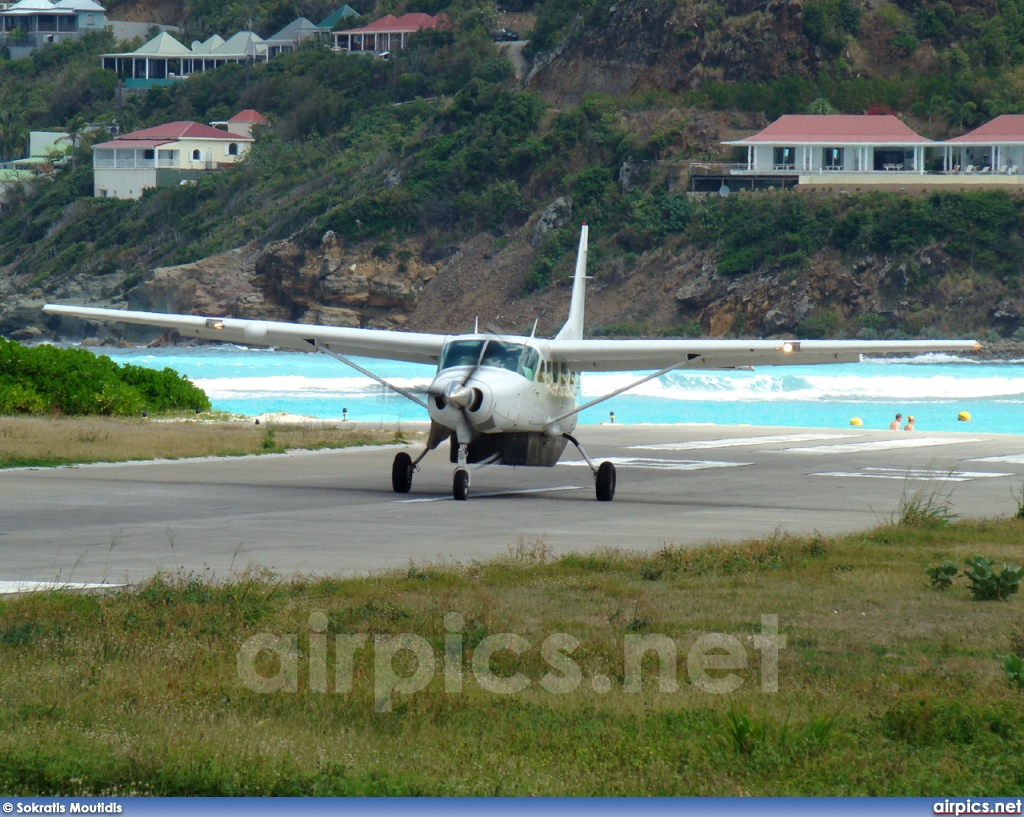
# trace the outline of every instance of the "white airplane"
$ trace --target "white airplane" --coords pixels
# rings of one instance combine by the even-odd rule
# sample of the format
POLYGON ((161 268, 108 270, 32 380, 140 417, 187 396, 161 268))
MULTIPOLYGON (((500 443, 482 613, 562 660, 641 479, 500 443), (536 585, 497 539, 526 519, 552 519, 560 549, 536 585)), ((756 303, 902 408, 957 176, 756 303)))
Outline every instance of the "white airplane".
POLYGON ((612 501, 616 487, 616 471, 611 461, 595 465, 573 434, 580 412, 670 371, 690 369, 745 369, 757 365, 771 365, 858 362, 861 354, 970 351, 980 347, 975 341, 938 340, 916 341, 719 340, 603 340, 583 338, 588 227, 582 226, 568 319, 554 339, 481 333, 450 335, 335 327, 219 317, 205 317, 58 305, 44 306, 47 314, 174 328, 184 337, 328 354, 427 409, 431 422, 426 448, 414 461, 405 451, 395 455, 392 471, 393 490, 398 493, 408 493, 420 460, 450 437, 450 459, 454 465, 453 498, 465 501, 470 487, 470 463, 553 467, 570 441, 593 470, 598 501, 612 501), (352 361, 350 356, 435 364, 438 371, 423 398, 394 385, 352 361), (582 372, 627 372, 656 370, 596 399, 577 405, 582 372))

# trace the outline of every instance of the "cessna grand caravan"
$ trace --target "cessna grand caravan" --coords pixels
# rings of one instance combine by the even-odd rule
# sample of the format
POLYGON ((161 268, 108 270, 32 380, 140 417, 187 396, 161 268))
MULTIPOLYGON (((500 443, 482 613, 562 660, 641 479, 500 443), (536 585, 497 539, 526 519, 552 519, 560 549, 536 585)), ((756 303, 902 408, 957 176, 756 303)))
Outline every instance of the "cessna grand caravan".
POLYGON ((391 469, 394 492, 409 493, 420 460, 442 443, 450 439, 454 500, 466 500, 470 488, 470 465, 477 463, 553 467, 571 442, 593 470, 597 500, 612 501, 617 486, 614 463, 595 464, 573 434, 580 412, 670 371, 693 369, 745 369, 758 365, 811 364, 859 361, 861 354, 967 351, 979 348, 974 341, 937 340, 913 341, 716 340, 611 340, 583 338, 588 228, 583 224, 567 322, 553 339, 487 334, 446 335, 312 325, 242 319, 165 314, 60 305, 45 305, 44 312, 87 319, 138 324, 176 329, 183 337, 328 354, 427 409, 431 423, 425 448, 414 461, 407 452, 397 453, 391 469), (349 359, 353 356, 433 364, 438 370, 425 394, 419 395, 394 385, 349 359), (592 372, 644 372, 651 372, 618 389, 578 406, 581 374, 592 372))

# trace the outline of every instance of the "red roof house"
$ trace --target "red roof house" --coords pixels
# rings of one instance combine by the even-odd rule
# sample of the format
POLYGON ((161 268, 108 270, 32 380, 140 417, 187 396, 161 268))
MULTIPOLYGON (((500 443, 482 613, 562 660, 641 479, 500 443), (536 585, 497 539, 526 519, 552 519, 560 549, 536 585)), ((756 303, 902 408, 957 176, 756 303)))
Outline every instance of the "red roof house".
POLYGON ((408 36, 419 31, 443 27, 444 19, 441 15, 433 16, 423 13, 408 13, 399 18, 389 14, 362 28, 334 32, 335 50, 351 53, 372 53, 377 54, 405 48, 408 36))
POLYGON ((830 172, 895 171, 924 173, 924 148, 935 143, 916 133, 894 115, 788 115, 782 117, 757 134, 722 144, 747 147, 746 169, 741 168, 738 173, 777 173, 794 175, 830 172))
POLYGON ((945 158, 945 166, 967 173, 1001 173, 1015 175, 1024 167, 1024 115, 1001 115, 970 132, 946 141, 947 151, 945 158))
POLYGON ((93 162, 95 195, 99 197, 126 198, 139 198, 145 189, 192 182, 204 174, 236 162, 243 156, 254 141, 251 136, 223 130, 191 121, 177 121, 129 133, 93 146, 93 162))

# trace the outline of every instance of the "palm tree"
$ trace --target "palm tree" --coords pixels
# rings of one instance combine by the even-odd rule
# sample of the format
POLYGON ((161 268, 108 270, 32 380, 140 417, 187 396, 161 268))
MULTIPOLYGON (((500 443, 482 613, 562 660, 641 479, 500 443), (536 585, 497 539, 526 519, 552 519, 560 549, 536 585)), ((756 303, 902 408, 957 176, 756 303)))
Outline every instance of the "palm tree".
POLYGON ((20 116, 15 114, 9 109, 0 110, 0 160, 5 161, 19 156, 24 149, 27 142, 28 132, 20 116))
POLYGON ((83 130, 84 124, 80 116, 76 116, 69 120, 65 128, 66 135, 65 140, 69 144, 71 154, 73 171, 77 169, 77 158, 78 148, 83 136, 83 130))

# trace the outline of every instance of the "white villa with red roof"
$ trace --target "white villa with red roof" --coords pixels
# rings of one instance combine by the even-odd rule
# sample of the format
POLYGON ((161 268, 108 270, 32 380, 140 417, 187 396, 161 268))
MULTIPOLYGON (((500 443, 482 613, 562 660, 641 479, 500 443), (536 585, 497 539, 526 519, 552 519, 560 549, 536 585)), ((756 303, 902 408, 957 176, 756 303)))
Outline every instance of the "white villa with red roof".
MULTIPOLYGON (((239 161, 252 145, 251 126, 255 112, 245 111, 245 122, 236 123, 236 133, 189 121, 174 122, 122 135, 110 141, 93 146, 94 196, 137 200, 147 188, 175 185, 193 181, 202 175, 239 161)), ((234 118, 227 123, 230 128, 234 118)))
POLYGON ((894 115, 788 115, 782 117, 756 135, 722 144, 747 147, 747 164, 734 172, 787 173, 799 176, 827 172, 905 172, 924 173, 924 148, 935 143, 916 133, 894 115))
POLYGON ((898 188, 903 190, 972 185, 1020 185, 1024 180, 1018 173, 1024 165, 1024 116, 1001 116, 967 134, 940 143, 919 135, 893 115, 785 115, 753 136, 721 144, 746 148, 746 161, 702 175, 695 167, 694 189, 714 190, 723 183, 737 187, 828 185, 849 185, 898 188), (933 169, 939 165, 937 158, 941 151, 941 170, 928 171, 926 161, 930 151, 933 169))
POLYGON ((405 48, 409 36, 419 31, 442 27, 442 17, 429 15, 424 13, 408 13, 399 18, 389 14, 362 28, 334 32, 334 50, 349 53, 379 54, 405 48))
POLYGON ((943 166, 947 171, 965 173, 1018 175, 1024 167, 1024 115, 1001 115, 972 131, 959 137, 952 138, 943 143, 943 166))

